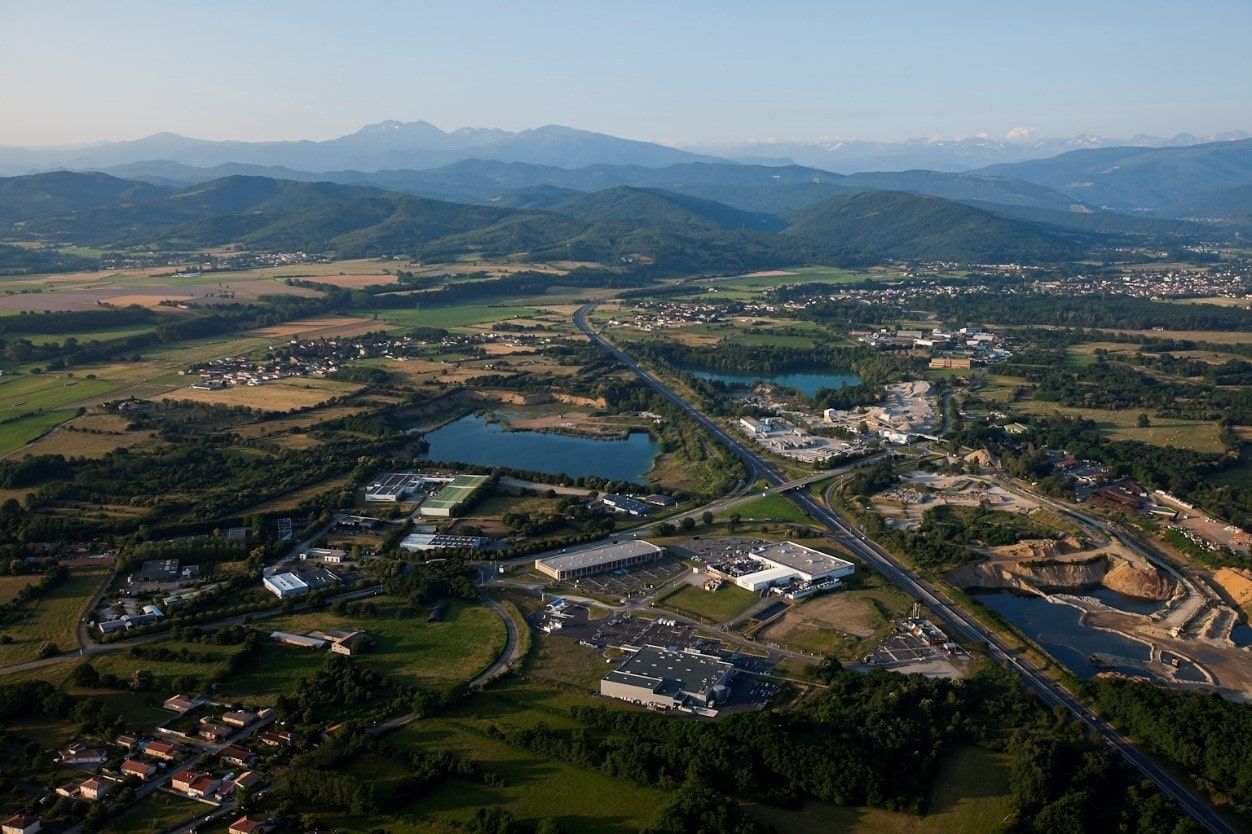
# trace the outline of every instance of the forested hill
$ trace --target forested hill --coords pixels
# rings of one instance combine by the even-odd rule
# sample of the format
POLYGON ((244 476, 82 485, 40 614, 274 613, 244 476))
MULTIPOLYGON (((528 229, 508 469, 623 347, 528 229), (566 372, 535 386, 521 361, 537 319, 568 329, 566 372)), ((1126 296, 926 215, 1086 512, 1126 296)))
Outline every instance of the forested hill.
MULTIPOLYGON (((232 245, 260 251, 314 251, 344 257, 411 255, 434 259, 471 255, 525 260, 568 259, 649 265, 679 272, 746 269, 797 263, 856 265, 892 260, 991 263, 1054 261, 1078 256, 1104 238, 1022 220, 1007 219, 942 198, 890 191, 852 192, 833 185, 838 195, 798 214, 790 227, 780 217, 664 189, 617 186, 589 193, 569 192, 552 185, 538 187, 517 201, 545 207, 541 210, 435 200, 364 186, 231 176, 142 200, 131 200, 24 221, 9 227, 10 240, 117 248, 191 249, 232 245)), ((726 166, 684 165, 696 181, 726 166)), ((823 183, 792 182, 788 188, 827 188, 823 183)), ((801 170, 791 169, 782 179, 801 178, 801 170)))
POLYGON ((1077 257, 1084 248, 1078 241, 1036 224, 1002 218, 981 209, 930 196, 884 191, 874 191, 826 201, 798 215, 784 234, 808 242, 818 249, 829 248, 862 253, 876 259, 915 260, 989 263, 1059 261, 1077 257))
POLYGON ((55 171, 46 173, 0 179, 0 223, 79 211, 120 203, 149 200, 168 194, 172 189, 143 182, 122 179, 98 172, 77 173, 65 171, 55 171))
POLYGON ((787 224, 773 215, 739 210, 721 203, 663 190, 621 186, 572 197, 551 206, 551 211, 590 222, 607 221, 627 222, 647 226, 690 226, 725 230, 748 229, 777 231, 787 224))

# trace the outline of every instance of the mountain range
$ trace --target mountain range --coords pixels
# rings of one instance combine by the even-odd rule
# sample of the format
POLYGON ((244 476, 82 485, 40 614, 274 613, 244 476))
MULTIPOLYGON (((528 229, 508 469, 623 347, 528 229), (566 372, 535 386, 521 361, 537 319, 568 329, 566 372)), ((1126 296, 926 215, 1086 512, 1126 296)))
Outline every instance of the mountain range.
POLYGON ((493 129, 467 128, 446 132, 426 122, 385 121, 335 139, 258 142, 202 140, 165 132, 134 140, 78 146, 32 148, 0 147, 0 174, 19 174, 51 169, 94 170, 152 160, 170 160, 197 166, 212 166, 230 163, 286 167, 317 171, 351 169, 367 171, 400 168, 430 168, 473 157, 538 164, 574 166, 605 163, 657 166, 707 158, 699 154, 661 145, 554 125, 516 132, 493 129))
POLYGON ((391 120, 365 126, 355 132, 334 139, 252 142, 197 139, 166 132, 134 140, 54 147, 0 147, 0 176, 59 169, 97 170, 155 160, 174 161, 203 168, 232 163, 282 167, 318 172, 342 170, 371 171, 433 168, 471 158, 567 167, 619 164, 659 167, 682 162, 720 160, 772 165, 799 165, 841 173, 922 169, 951 172, 1055 156, 1072 150, 1114 147, 1173 147, 1250 138, 1243 132, 1200 137, 1185 133, 1169 137, 1138 136, 1124 142, 1091 135, 1043 139, 1019 128, 1004 138, 982 136, 954 139, 919 139, 903 141, 834 140, 809 142, 745 142, 680 148, 555 125, 513 132, 494 128, 462 128, 447 132, 425 121, 405 122, 391 120))
POLYGON ((1248 139, 1248 133, 1234 132, 1200 137, 1189 133, 1181 133, 1170 137, 1138 136, 1122 140, 1086 134, 1069 137, 1038 137, 1031 131, 1019 129, 1002 138, 983 136, 945 139, 937 138, 916 139, 892 142, 846 139, 805 142, 757 141, 686 146, 687 150, 739 161, 762 164, 799 164, 841 173, 918 169, 955 172, 997 164, 1018 162, 1049 157, 1075 150, 1111 147, 1177 147, 1212 142, 1248 139))

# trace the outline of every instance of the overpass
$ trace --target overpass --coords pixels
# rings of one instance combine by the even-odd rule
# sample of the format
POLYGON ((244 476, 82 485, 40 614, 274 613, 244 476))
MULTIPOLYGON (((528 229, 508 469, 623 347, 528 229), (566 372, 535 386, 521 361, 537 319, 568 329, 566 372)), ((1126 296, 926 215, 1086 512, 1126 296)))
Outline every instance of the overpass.
POLYGON ((744 464, 752 481, 762 478, 822 525, 869 566, 921 602, 946 624, 952 634, 972 644, 984 644, 989 657, 1020 675, 1031 691, 1047 706, 1061 706, 1123 756, 1125 760, 1204 827, 1215 834, 1237 834, 1238 830, 1204 801, 1192 789, 1130 743, 1128 739, 1090 709, 1075 696, 1005 644, 1002 640, 962 609, 947 600, 858 529, 818 501, 804 489, 784 488, 789 484, 767 460, 685 399, 590 326, 588 316, 596 303, 588 303, 574 313, 573 322, 584 335, 636 374, 644 384, 671 402, 714 437, 744 464))

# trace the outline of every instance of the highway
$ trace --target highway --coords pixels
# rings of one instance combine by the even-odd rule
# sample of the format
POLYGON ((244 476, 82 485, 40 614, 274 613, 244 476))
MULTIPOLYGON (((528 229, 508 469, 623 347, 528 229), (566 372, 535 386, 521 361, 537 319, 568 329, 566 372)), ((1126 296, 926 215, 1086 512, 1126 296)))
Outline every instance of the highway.
MULTIPOLYGON (((813 498, 807 490, 799 489, 783 493, 874 570, 917 599, 946 624, 951 634, 973 644, 985 644, 987 655, 1005 667, 1015 670, 1046 705, 1063 707, 1117 750, 1128 762, 1209 831, 1219 834, 1237 834, 1238 830, 1188 787, 1158 764, 1064 688, 1008 646, 967 613, 944 598, 855 527, 813 498)), ((733 453, 749 470, 750 481, 761 477, 776 488, 788 482, 766 459, 687 401, 588 324, 588 315, 595 306, 594 302, 580 307, 574 314, 574 325, 593 342, 635 373, 649 387, 673 403, 733 453)))

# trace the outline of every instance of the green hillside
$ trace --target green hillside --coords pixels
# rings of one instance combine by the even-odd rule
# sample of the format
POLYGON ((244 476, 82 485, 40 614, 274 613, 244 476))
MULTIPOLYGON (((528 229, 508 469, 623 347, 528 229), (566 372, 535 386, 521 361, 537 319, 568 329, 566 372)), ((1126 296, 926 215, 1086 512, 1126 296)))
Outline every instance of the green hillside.
POLYGON ((813 246, 812 257, 819 258, 830 249, 859 253, 870 259, 996 263, 1023 261, 1055 261, 1076 257, 1082 249, 1071 241, 1036 224, 1006 219, 977 208, 934 197, 886 191, 876 191, 826 201, 799 214, 785 234, 813 246))
POLYGON ((589 222, 610 221, 660 227, 694 227, 725 230, 754 230, 775 231, 784 227, 786 223, 771 215, 743 211, 721 203, 665 190, 620 186, 573 197, 551 206, 552 211, 589 222))
POLYGON ((24 176, 0 178, 0 223, 85 210, 118 203, 153 199, 169 193, 169 189, 143 182, 127 180, 96 172, 78 173, 65 170, 24 176))

